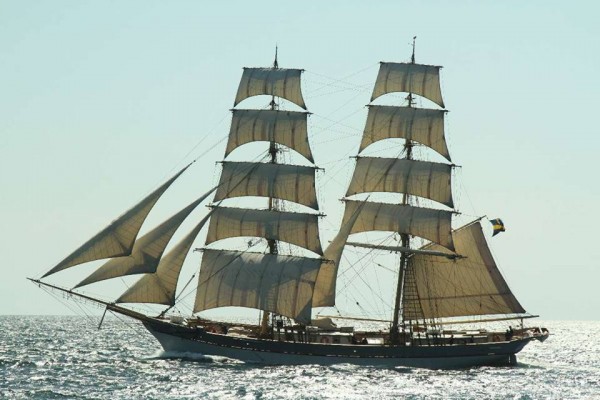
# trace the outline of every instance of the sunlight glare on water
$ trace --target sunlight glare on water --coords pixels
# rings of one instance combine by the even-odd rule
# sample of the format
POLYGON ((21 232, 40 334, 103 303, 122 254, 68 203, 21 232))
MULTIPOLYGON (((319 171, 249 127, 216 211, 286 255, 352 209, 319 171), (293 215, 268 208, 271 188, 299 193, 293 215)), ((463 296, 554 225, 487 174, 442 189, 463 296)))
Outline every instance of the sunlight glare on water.
POLYGON ((368 398, 447 399, 600 399, 600 344, 596 339, 600 334, 600 322, 544 322, 553 335, 544 343, 532 342, 518 356, 519 364, 515 367, 484 367, 451 371, 436 371, 398 367, 392 369, 347 365, 323 366, 266 366, 252 365, 225 359, 212 359, 188 353, 165 353, 141 324, 107 319, 100 331, 92 320, 81 317, 36 317, 2 316, 0 322, 0 398, 15 399, 44 399, 63 398, 86 399, 191 399, 198 398, 221 399, 360 399, 368 398))

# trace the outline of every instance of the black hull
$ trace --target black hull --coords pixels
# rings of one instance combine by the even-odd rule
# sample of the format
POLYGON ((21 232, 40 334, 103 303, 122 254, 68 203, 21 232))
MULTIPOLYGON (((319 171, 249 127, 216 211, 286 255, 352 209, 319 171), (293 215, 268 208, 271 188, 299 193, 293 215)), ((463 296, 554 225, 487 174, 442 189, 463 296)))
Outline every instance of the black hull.
POLYGON ((200 328, 191 328, 156 320, 145 320, 144 325, 160 342, 165 351, 200 354, 208 356, 220 356, 248 362, 285 365, 306 364, 318 364, 325 365, 343 363, 366 365, 397 366, 433 368, 462 368, 485 365, 515 365, 516 355, 532 338, 527 338, 503 342, 450 345, 413 346, 353 345, 287 342, 209 333, 200 328))

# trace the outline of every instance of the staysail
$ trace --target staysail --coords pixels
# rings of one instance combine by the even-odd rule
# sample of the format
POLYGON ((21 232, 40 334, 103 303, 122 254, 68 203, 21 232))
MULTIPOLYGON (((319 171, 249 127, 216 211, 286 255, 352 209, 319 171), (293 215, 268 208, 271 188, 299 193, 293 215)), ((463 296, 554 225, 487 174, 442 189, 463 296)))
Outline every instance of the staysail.
POLYGON ((124 257, 120 257, 109 260, 81 282, 75 286, 75 288, 111 278, 144 273, 152 273, 156 271, 164 251, 175 232, 192 211, 212 193, 217 188, 215 187, 178 212, 136 241, 133 247, 131 255, 124 257))
POLYGON ((175 305, 175 295, 178 281, 183 264, 191 248, 194 241, 210 217, 211 213, 209 212, 178 244, 161 259, 155 273, 146 274, 117 299, 116 303, 150 303, 167 305, 171 306, 175 305))
POLYGON ((189 166, 189 165, 181 170, 170 179, 121 216, 100 232, 90 239, 53 268, 41 277, 42 278, 76 265, 100 259, 123 256, 131 254, 136 238, 144 221, 157 201, 169 187, 189 166))
POLYGON ((357 219, 366 203, 366 200, 358 205, 345 221, 335 237, 326 249, 324 255, 325 260, 322 264, 316 280, 313 301, 313 307, 326 307, 335 305, 335 300, 338 271, 344 247, 357 219))

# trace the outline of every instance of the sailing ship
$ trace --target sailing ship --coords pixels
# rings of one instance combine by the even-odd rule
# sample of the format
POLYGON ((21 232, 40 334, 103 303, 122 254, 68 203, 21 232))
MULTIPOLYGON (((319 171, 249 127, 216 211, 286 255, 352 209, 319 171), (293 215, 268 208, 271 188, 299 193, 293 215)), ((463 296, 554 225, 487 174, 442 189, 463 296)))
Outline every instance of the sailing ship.
POLYGON ((188 169, 188 165, 38 279, 30 279, 38 285, 98 303, 107 310, 139 320, 166 350, 225 357, 248 362, 279 364, 330 364, 339 363, 436 368, 449 368, 516 363, 516 354, 534 339, 542 341, 548 337, 547 329, 523 327, 523 320, 530 317, 512 293, 501 274, 486 241, 480 218, 453 230, 452 219, 457 214, 452 195, 452 162, 445 139, 444 124, 445 109, 440 87, 440 67, 415 63, 414 48, 410 62, 380 62, 355 167, 346 195, 343 220, 334 239, 323 250, 319 234, 320 211, 315 187, 316 171, 307 128, 308 111, 301 90, 302 70, 280 68, 276 60, 270 68, 244 68, 232 111, 232 119, 219 184, 141 237, 137 235, 154 205, 175 180, 188 169), (314 308, 336 306, 337 283, 343 251, 351 246, 369 252, 391 252, 399 255, 393 313, 384 331, 337 326, 332 317, 316 318, 314 308), (187 317, 169 313, 179 300, 181 267, 203 227, 209 224, 197 279, 193 313, 187 317), (80 288, 103 280, 138 274, 143 276, 114 301, 106 301, 83 293, 80 288), (73 267, 100 259, 110 259, 72 289, 48 283, 46 277, 73 267), (253 325, 205 318, 197 314, 210 309, 234 306, 261 310, 262 318, 253 325), (176 231, 188 216, 212 194, 213 198, 207 213, 180 241, 165 251, 176 231), (363 151, 373 143, 399 138, 405 142, 398 157, 385 158, 364 156, 363 151), (512 320, 520 320, 520 328, 504 331, 481 329, 444 329, 447 324, 512 320), (228 156, 238 148, 258 141, 269 147, 263 160, 229 161, 228 156), (393 233, 398 239, 394 246, 351 239, 371 231, 393 233), (262 109, 244 109, 237 106, 249 97, 270 95, 270 104, 262 109), (408 94, 403 105, 373 105, 374 99, 397 92, 408 94), (290 149, 305 159, 307 165, 286 164, 281 156, 282 149, 290 149), (159 315, 144 314, 131 308, 139 303, 167 306, 159 315), (249 238, 246 249, 229 249, 219 243, 230 238, 249 238), (435 162, 418 159, 415 148, 434 152, 446 161, 435 162), (231 207, 227 201, 241 198, 258 199, 255 207, 231 207), (428 99, 439 108, 416 108, 416 97, 428 99), (381 192, 398 196, 395 202, 375 201, 381 192), (302 112, 279 109, 283 101, 296 105, 302 112))

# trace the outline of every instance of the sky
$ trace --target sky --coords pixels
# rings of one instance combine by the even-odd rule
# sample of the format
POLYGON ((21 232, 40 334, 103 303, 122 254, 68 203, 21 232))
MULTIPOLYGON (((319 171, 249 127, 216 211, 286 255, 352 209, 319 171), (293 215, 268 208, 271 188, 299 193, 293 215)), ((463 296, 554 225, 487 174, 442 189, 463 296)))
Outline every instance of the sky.
MULTIPOLYGON (((189 162, 199 159, 159 202, 142 229, 142 233, 210 188, 218 179, 217 161, 222 161, 230 114, 243 66, 271 66, 277 44, 279 67, 303 68, 303 91, 310 115, 311 142, 317 165, 323 167, 318 188, 324 219, 320 238, 324 244, 334 236, 342 215, 341 197, 345 194, 366 116, 366 109, 380 61, 409 61, 412 37, 416 35, 416 61, 442 66, 442 91, 448 112, 446 128, 452 159, 458 165, 454 190, 460 212, 469 217, 503 218, 508 231, 489 240, 509 286, 527 310, 547 320, 600 320, 599 249, 593 208, 600 202, 596 159, 600 150, 600 138, 593 117, 600 88, 600 29, 596 19, 600 6, 592 1, 417 2, 413 1, 200 2, 196 1, 0 1, 0 6, 0 251, 0 314, 68 314, 72 311, 24 278, 38 277, 189 162)), ((51 277, 53 283, 73 282, 90 273, 94 267, 82 266, 51 277)), ((238 159, 253 159, 260 148, 249 146, 236 153, 238 159)), ((201 256, 195 253, 185 267, 191 272, 201 256)), ((100 284, 100 291, 120 290, 111 282, 100 284)), ((207 210, 201 206, 193 216, 199 219, 207 210)), ((244 106, 262 105, 260 100, 248 100, 244 106)), ((389 101, 401 101, 403 96, 391 95, 389 101)))

